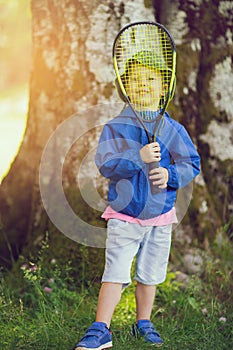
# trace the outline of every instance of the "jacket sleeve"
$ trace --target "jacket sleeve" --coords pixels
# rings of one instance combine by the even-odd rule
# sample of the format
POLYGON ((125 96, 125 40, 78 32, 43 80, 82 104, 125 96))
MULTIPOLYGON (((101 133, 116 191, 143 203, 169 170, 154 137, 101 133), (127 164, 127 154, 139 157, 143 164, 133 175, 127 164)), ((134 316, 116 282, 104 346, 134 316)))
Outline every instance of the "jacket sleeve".
POLYGON ((176 131, 176 135, 172 138, 171 143, 169 146, 169 151, 171 155, 173 160, 173 164, 169 164, 168 168, 169 175, 168 186, 176 189, 181 188, 187 185, 194 178, 200 173, 200 157, 189 135, 183 126, 180 126, 179 130, 176 131))
POLYGON ((127 128, 121 125, 121 129, 119 126, 115 127, 114 124, 106 124, 101 134, 95 158, 95 162, 101 174, 105 177, 115 181, 122 179, 130 178, 142 169, 145 165, 140 156, 140 150, 142 145, 136 141, 132 139, 132 135, 128 135, 127 128))

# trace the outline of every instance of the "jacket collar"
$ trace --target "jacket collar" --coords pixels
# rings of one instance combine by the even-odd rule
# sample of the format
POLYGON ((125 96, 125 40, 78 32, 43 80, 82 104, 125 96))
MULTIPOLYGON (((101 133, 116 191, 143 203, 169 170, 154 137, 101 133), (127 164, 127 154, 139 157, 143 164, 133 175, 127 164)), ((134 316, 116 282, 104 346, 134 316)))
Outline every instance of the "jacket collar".
MULTIPOLYGON (((130 107, 130 106, 125 105, 127 106, 123 108, 123 109, 119 115, 121 117, 127 117, 136 118, 135 114, 134 113, 130 107)), ((145 117, 142 116, 143 113, 138 112, 139 115, 144 122, 147 122, 154 121, 159 114, 159 112, 155 112, 155 118, 148 118, 146 117, 147 113, 149 116, 150 112, 145 111, 145 117)), ((168 116, 167 112, 166 114, 165 112, 165 116, 168 116)))

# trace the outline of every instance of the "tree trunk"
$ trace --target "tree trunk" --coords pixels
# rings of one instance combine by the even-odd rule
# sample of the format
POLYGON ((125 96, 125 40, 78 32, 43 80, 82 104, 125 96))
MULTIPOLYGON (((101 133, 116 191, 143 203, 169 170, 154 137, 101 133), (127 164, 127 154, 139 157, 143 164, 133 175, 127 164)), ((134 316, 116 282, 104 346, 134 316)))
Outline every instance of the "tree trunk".
MULTIPOLYGON (((145 19, 153 20, 153 7, 145 8, 142 0, 124 2, 120 1, 107 1, 62 0, 40 1, 32 0, 31 6, 32 12, 32 30, 33 64, 30 83, 30 99, 27 126, 23 142, 19 153, 8 175, 4 180, 0 189, 1 228, 0 249, 0 259, 3 264, 9 266, 17 258, 25 245, 29 245, 31 249, 44 237, 44 233, 51 227, 51 223, 42 205, 39 186, 39 169, 42 153, 55 128, 72 115, 100 102, 107 102, 114 92, 111 49, 114 38, 119 29, 128 22, 133 21, 141 16, 145 19)), ((72 174, 76 174, 75 164, 70 164, 70 170, 64 173, 63 181, 68 192, 69 185, 73 189, 75 184, 70 182, 74 180, 72 174)), ((59 146, 55 142, 53 152, 55 157, 59 146)), ((50 175, 54 176, 53 164, 47 165, 51 170, 50 175)), ((76 124, 76 128, 82 127, 76 124)))
MULTIPOLYGON (((73 243, 58 232, 64 229, 63 224, 68 218, 61 219, 58 200, 65 197, 52 197, 61 181, 70 205, 77 216, 90 223, 97 220, 96 208, 89 212, 90 205, 84 206, 82 198, 88 199, 89 183, 84 177, 96 176, 88 159, 87 149, 94 146, 102 122, 113 116, 112 110, 119 109, 113 83, 114 79, 111 52, 113 40, 121 27, 127 23, 142 20, 154 20, 154 9, 157 20, 166 25, 173 35, 177 45, 178 59, 177 87, 174 102, 170 107, 171 115, 185 125, 198 147, 202 160, 202 176, 196 181, 194 194, 188 213, 182 223, 190 227, 194 238, 204 243, 215 236, 218 228, 228 223, 227 230, 231 230, 233 175, 232 161, 233 157, 232 142, 233 118, 231 100, 233 75, 232 64, 232 2, 226 1, 155 1, 106 1, 62 0, 40 1, 32 0, 32 28, 33 62, 30 85, 30 98, 27 127, 20 151, 8 175, 4 180, 0 188, 0 209, 1 217, 0 258, 3 265, 10 266, 23 250, 36 250, 47 230, 52 237, 53 247, 60 247, 57 255, 63 255, 65 244, 69 246, 66 254, 75 254, 73 243), (59 227, 54 226, 47 214, 49 203, 57 203, 59 227), (77 191, 78 181, 82 183, 84 189, 81 194, 77 191), (86 158, 86 168, 80 171, 80 162, 86 158), (45 194, 49 188, 49 197, 45 194), (64 243, 55 244, 59 240, 64 243)), ((83 227, 84 237, 79 235, 78 239, 65 231, 65 235, 84 244, 88 228, 83 227)), ((93 247, 100 245, 102 241, 93 243, 93 247)), ((71 232, 75 228, 71 222, 71 232)))

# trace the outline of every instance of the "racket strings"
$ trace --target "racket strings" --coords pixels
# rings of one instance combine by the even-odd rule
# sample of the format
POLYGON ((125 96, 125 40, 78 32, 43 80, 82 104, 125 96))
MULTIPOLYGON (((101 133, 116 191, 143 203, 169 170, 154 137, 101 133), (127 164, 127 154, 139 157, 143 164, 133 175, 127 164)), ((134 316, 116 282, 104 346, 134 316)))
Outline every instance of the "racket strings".
POLYGON ((166 32, 162 29, 154 25, 146 24, 139 24, 139 25, 127 28, 120 34, 115 43, 115 53, 118 76, 121 86, 120 86, 123 91, 128 97, 130 101, 137 110, 145 110, 158 111, 163 108, 169 97, 169 93, 173 66, 173 46, 166 32))

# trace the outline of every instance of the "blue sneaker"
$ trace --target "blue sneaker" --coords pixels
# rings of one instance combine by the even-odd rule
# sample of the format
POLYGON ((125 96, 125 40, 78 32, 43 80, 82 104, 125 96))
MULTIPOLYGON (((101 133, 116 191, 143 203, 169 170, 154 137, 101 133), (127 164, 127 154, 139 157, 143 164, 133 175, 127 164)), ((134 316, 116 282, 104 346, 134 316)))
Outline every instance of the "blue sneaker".
POLYGON ((145 341, 157 347, 163 345, 163 341, 159 334, 155 329, 153 324, 148 320, 139 320, 138 323, 132 326, 132 334, 136 337, 141 336, 142 338, 143 336, 145 341))
POLYGON ((74 348, 73 350, 82 350, 86 349, 91 350, 100 350, 107 349, 112 347, 112 335, 108 328, 106 324, 101 322, 94 322, 87 330, 85 335, 84 336, 80 341, 74 348))

